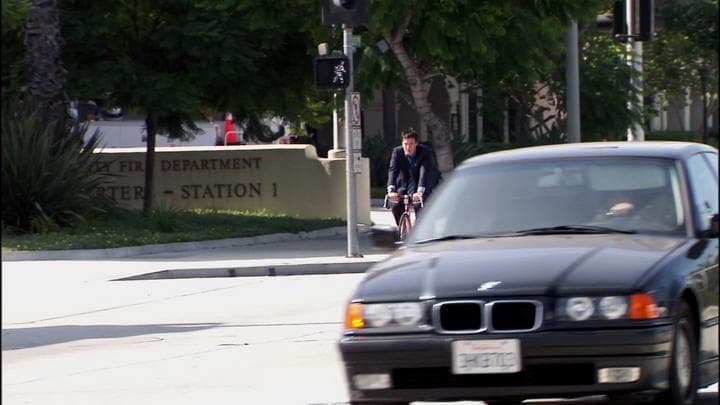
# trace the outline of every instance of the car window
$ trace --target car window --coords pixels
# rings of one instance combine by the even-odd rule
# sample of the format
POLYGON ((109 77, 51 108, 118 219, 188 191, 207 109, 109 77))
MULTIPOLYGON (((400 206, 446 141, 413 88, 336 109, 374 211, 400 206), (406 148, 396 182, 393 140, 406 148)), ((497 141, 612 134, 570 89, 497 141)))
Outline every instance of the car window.
POLYGON ((423 240, 455 235, 491 235, 506 234, 534 228, 575 225, 602 226, 626 231, 676 233, 683 232, 685 221, 677 170, 673 160, 642 158, 586 158, 545 161, 526 161, 471 167, 455 171, 445 183, 442 191, 435 194, 419 219, 412 233, 411 240, 423 240), (634 208, 621 212, 612 208, 625 201, 634 208))
MULTIPOLYGON (((718 213, 718 181, 716 175, 716 167, 714 170, 706 158, 712 158, 711 154, 698 154, 691 157, 687 160, 688 179, 690 184, 695 224, 700 229, 707 229, 709 222, 709 218, 714 214, 718 213)), ((717 163, 717 155, 714 155, 715 161, 717 163)))

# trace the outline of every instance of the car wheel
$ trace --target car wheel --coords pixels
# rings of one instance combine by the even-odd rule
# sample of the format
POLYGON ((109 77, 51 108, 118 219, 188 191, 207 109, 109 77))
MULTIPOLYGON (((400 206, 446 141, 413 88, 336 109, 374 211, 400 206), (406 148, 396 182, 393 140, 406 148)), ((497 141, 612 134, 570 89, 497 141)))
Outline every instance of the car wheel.
POLYGON ((654 402, 658 405, 693 405, 696 396, 698 380, 697 345, 693 319, 690 314, 689 306, 684 301, 679 303, 679 307, 675 317, 671 360, 669 374, 669 389, 658 396, 654 402))

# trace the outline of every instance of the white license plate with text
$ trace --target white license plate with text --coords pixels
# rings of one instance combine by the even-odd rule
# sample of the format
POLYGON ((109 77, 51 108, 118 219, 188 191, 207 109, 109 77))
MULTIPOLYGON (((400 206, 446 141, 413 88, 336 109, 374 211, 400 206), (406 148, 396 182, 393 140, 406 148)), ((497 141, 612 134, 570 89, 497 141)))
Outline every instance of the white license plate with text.
POLYGON ((513 373, 521 371, 521 356, 520 343, 518 339, 495 339, 493 340, 468 340, 453 341, 451 345, 452 355, 452 366, 454 374, 480 374, 513 373))

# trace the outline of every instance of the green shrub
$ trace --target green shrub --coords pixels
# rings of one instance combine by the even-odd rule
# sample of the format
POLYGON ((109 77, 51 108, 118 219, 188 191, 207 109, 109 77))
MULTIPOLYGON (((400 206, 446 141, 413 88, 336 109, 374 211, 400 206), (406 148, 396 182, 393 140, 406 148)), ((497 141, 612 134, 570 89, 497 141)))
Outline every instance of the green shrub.
MULTIPOLYGON (((675 131, 655 131, 647 133, 645 137, 646 140, 671 141, 694 142, 702 143, 702 133, 695 131, 681 131, 677 130, 675 131)), ((718 137, 717 130, 711 130, 709 134, 708 144, 718 149, 718 137)))
POLYGON ((684 141, 697 142, 702 140, 701 134, 694 131, 654 131, 652 132, 648 132, 645 137, 646 140, 674 141, 684 141))
POLYGON ((47 232, 56 230, 58 226, 67 226, 85 220, 87 216, 114 206, 112 200, 96 192, 96 188, 105 182, 107 175, 92 170, 98 159, 93 152, 97 145, 99 134, 97 130, 83 148, 82 141, 88 126, 75 124, 46 124, 35 115, 21 108, 18 102, 2 101, 2 161, 1 165, 3 202, 2 207, 2 226, 17 233, 32 232, 47 232))
POLYGON ((499 142, 488 142, 475 144, 464 141, 460 136, 457 136, 452 139, 453 156, 455 167, 465 160, 471 157, 482 154, 498 151, 517 148, 521 147, 522 145, 511 144, 499 142))

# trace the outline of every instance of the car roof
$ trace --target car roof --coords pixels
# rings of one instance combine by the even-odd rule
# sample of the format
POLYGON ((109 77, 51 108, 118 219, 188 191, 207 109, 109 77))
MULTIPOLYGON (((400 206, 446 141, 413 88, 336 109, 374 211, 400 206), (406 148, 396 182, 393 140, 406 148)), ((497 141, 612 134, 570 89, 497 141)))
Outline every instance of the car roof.
POLYGON ((718 153, 717 149, 701 143, 661 141, 646 141, 642 142, 597 142, 573 143, 528 147, 488 153, 470 158, 463 162, 458 168, 465 168, 503 162, 534 160, 557 159, 595 157, 647 157, 677 159, 683 159, 699 152, 707 152, 718 153))

